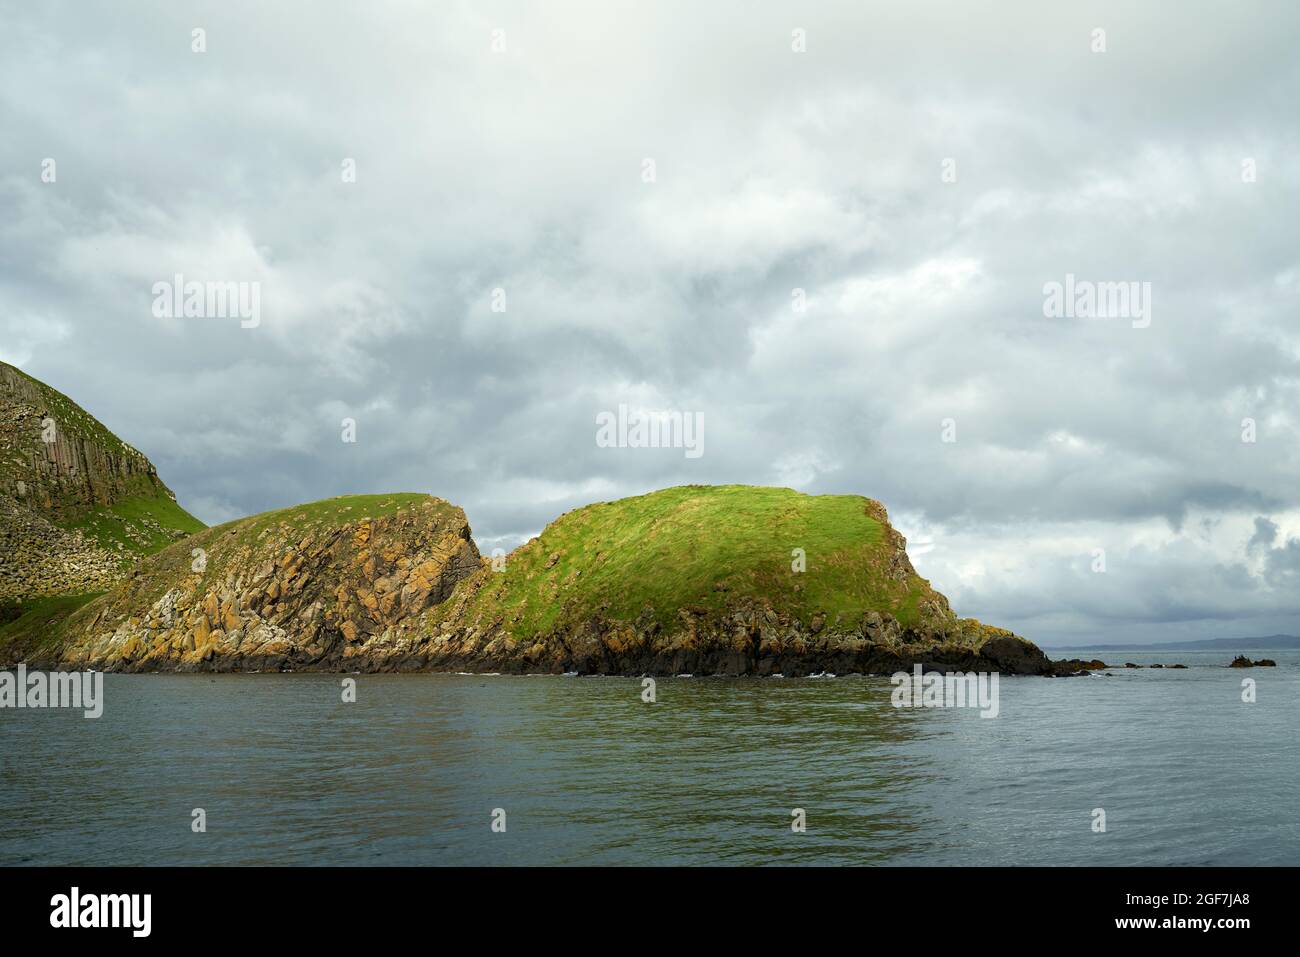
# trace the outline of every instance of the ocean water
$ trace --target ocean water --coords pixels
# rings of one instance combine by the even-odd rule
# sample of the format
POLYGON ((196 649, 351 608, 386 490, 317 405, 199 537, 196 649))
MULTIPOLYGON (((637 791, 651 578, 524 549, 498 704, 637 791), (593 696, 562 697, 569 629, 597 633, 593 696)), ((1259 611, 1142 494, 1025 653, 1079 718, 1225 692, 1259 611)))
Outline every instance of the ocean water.
POLYGON ((439 675, 358 675, 357 703, 342 703, 339 675, 106 675, 104 716, 94 721, 65 710, 0 710, 0 864, 633 865, 717 864, 994 865, 1300 864, 1300 654, 1260 650, 1247 654, 1277 659, 1277 669, 1229 670, 1232 652, 1109 653, 1108 661, 1186 662, 1188 670, 1131 670, 1071 679, 1002 678, 997 719, 981 718, 977 709, 895 709, 888 678, 732 679, 703 677, 658 679, 656 703, 643 703, 640 679, 439 675), (1257 702, 1243 704, 1241 681, 1255 678, 1257 702), (193 809, 206 811, 206 833, 191 830, 193 809), (806 832, 790 829, 795 807, 806 811, 806 832), (1105 810, 1106 832, 1093 832, 1094 808, 1105 810), (490 827, 497 808, 505 810, 505 833, 490 827))

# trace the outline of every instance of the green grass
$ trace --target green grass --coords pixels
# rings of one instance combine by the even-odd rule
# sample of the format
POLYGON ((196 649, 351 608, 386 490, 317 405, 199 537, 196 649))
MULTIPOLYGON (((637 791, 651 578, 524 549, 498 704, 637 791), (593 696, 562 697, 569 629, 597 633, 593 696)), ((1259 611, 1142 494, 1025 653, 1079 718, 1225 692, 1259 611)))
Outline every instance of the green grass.
POLYGON ((403 509, 429 499, 426 493, 392 493, 388 494, 369 494, 340 496, 315 502, 257 514, 214 527, 213 531, 228 530, 234 526, 248 524, 248 531, 257 531, 283 522, 295 526, 338 525, 364 518, 375 518, 394 514, 403 509))
POLYGON ((45 646, 54 644, 59 638, 58 626, 72 614, 92 600, 101 593, 92 593, 80 595, 62 595, 30 599, 23 602, 9 602, 0 607, 0 649, 21 648, 28 654, 45 646))
MULTIPOLYGON (((226 562, 245 551, 254 552, 266 533, 275 530, 296 541, 307 535, 349 523, 391 515, 424 502, 435 501, 426 493, 392 493, 388 494, 343 496, 258 514, 206 529, 175 545, 173 550, 164 553, 165 562, 158 566, 165 574, 179 564, 189 566, 193 549, 202 548, 209 552, 209 561, 202 579, 203 587, 225 573, 226 562)), ((450 512, 454 507, 440 501, 437 508, 450 512)))
POLYGON ((421 493, 393 493, 391 494, 342 496, 288 508, 261 513, 213 527, 205 538, 213 540, 222 535, 234 534, 235 544, 246 544, 257 540, 265 530, 281 526, 300 532, 314 531, 326 526, 337 526, 362 519, 386 516, 430 499, 428 495, 421 493))
POLYGON ((908 625, 929 585, 915 576, 905 584, 886 575, 893 549, 864 497, 844 495, 809 496, 789 489, 743 486, 685 486, 575 510, 554 521, 536 541, 510 555, 505 572, 493 574, 472 601, 471 610, 501 618, 514 638, 544 634, 560 623, 575 624, 597 612, 619 620, 634 621, 648 605, 663 625, 685 606, 719 611, 747 596, 761 597, 806 621, 818 612, 856 624, 866 610, 888 611, 908 625), (795 574, 791 567, 795 547, 806 551, 807 571, 795 574), (560 555, 553 566, 546 566, 554 553, 560 555))
POLYGON ((100 545, 111 552, 124 552, 124 558, 131 559, 156 552, 176 541, 173 537, 146 524, 146 519, 156 523, 163 529, 175 529, 191 535, 207 527, 164 494, 154 496, 139 495, 126 497, 108 506, 99 506, 62 524, 65 528, 81 530, 100 545))

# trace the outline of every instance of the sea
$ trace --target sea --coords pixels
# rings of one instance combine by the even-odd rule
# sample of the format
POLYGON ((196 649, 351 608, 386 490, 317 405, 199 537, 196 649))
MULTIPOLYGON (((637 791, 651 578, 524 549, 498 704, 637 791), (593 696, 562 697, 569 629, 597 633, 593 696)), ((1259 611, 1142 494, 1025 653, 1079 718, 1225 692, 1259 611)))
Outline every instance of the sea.
MULTIPOLYGON (((1076 678, 1002 677, 996 718, 971 707, 899 708, 889 677, 731 678, 696 675, 655 679, 562 676, 242 674, 238 675, 105 675, 101 718, 66 709, 0 709, 0 865, 1004 865, 1297 865, 1300 857, 1300 652, 1243 649, 1250 658, 1273 657, 1276 668, 1229 669, 1235 650, 1165 652, 1149 649, 1103 653, 1111 662, 1186 664, 1186 669, 1117 668, 1076 678)), ((1097 657, 1085 649, 1053 649, 1052 657, 1097 657)))

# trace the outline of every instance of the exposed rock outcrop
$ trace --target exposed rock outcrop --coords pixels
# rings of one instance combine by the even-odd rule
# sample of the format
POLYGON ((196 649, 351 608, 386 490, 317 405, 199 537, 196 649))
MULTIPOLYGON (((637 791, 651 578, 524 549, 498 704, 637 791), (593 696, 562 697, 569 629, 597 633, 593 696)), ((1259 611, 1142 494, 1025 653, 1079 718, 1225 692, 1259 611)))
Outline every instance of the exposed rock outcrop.
POLYGON ((454 621, 458 626, 429 638, 404 660, 378 659, 372 662, 375 668, 414 667, 445 671, 488 671, 511 673, 770 675, 798 677, 814 674, 886 674, 921 664, 925 671, 994 671, 1015 675, 1065 675, 1078 669, 1057 667, 1038 647, 1006 630, 989 637, 990 628, 972 619, 958 620, 956 629, 939 634, 903 629, 895 619, 872 612, 854 628, 827 628, 816 620, 807 623, 777 611, 764 601, 749 601, 719 614, 690 609, 680 612, 677 627, 664 630, 647 617, 632 623, 597 618, 572 631, 534 636, 533 640, 515 640, 496 628, 483 630, 454 621))
POLYGON ((12 366, 0 362, 0 455, 6 487, 4 492, 30 509, 53 516, 73 517, 93 505, 106 505, 146 490, 174 497, 158 478, 156 469, 141 452, 121 441, 75 403, 12 366))
POLYGON ((388 655, 406 646, 397 626, 447 598, 457 582, 479 569, 480 560, 462 510, 426 495, 347 497, 246 519, 206 531, 145 561, 127 582, 79 610, 62 627, 65 638, 56 656, 65 664, 109 670, 268 670, 306 668, 349 670, 368 660, 372 648, 383 647, 388 655))
POLYGON ((1240 655, 1234 658, 1229 666, 1235 668, 1258 667, 1276 667, 1276 661, 1266 658, 1252 661, 1248 656, 1240 655))

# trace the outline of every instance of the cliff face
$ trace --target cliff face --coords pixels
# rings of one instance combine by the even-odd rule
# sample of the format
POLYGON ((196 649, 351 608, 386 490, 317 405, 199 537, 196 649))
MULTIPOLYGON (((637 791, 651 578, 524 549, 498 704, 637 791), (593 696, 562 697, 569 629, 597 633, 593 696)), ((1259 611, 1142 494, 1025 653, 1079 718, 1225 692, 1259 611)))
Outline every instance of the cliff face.
POLYGON ((373 641, 396 642, 396 626, 449 595, 457 582, 479 568, 479 557, 462 510, 423 494, 345 497, 258 516, 206 530, 142 562, 127 582, 78 610, 57 629, 58 644, 48 645, 49 635, 37 635, 18 653, 39 658, 51 654, 67 665, 115 670, 273 670, 309 666, 347 671, 373 641))
POLYGON ((887 674, 919 664, 931 671, 993 671, 1021 675, 1050 675, 1074 672, 1076 668, 1059 669, 1037 646, 1011 632, 968 619, 955 620, 944 628, 903 628, 890 614, 866 613, 859 622, 828 627, 821 615, 807 621, 777 609, 767 600, 745 599, 720 610, 682 609, 670 627, 659 626, 649 615, 631 622, 596 615, 578 625, 519 640, 499 626, 465 618, 463 605, 444 615, 435 610, 442 623, 413 650, 394 655, 376 655, 370 660, 376 670, 417 670, 525 673, 743 675, 800 677, 815 674, 887 674))
POLYGON ((70 593, 101 591, 120 581, 134 560, 203 526, 181 509, 144 454, 126 444, 67 397, 9 365, 0 362, 0 556, 0 601, 70 593))
POLYGON ((0 363, 0 453, 9 494, 27 507, 54 516, 74 516, 94 505, 109 505, 129 495, 147 490, 173 497, 158 479, 156 470, 143 454, 121 441, 71 401, 7 364, 0 363))
POLYGON ((330 500, 211 528, 142 562, 131 579, 107 594, 0 645, 0 660, 132 671, 171 670, 451 670, 532 673, 805 675, 812 673, 889 673, 919 663, 942 670, 994 670, 1015 674, 1050 674, 1057 671, 1038 648, 1016 635, 953 615, 946 600, 918 577, 880 504, 857 496, 807 496, 787 490, 731 486, 674 489, 570 512, 497 565, 480 559, 462 511, 439 499, 418 495, 361 496, 330 500))

